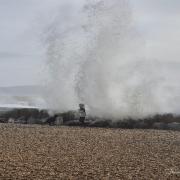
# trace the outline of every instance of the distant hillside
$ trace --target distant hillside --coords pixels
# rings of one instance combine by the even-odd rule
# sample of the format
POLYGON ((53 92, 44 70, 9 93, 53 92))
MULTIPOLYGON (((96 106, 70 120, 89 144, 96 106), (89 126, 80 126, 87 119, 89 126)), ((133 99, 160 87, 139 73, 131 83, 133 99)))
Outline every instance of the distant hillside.
POLYGON ((14 86, 10 87, 0 87, 0 96, 34 96, 38 95, 37 96, 42 94, 42 89, 44 89, 40 86, 14 86))
POLYGON ((3 107, 42 107, 42 108, 46 107, 46 104, 43 98, 43 88, 40 86, 14 86, 10 87, 0 87, 0 105, 1 109, 3 107))

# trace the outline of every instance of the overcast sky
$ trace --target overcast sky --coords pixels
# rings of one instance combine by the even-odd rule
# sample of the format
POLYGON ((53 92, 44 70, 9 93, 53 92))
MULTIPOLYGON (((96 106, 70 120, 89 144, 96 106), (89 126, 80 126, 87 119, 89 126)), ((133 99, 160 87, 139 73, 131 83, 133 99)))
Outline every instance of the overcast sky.
MULTIPOLYGON (((39 24, 43 23, 43 16, 50 16, 53 9, 61 2, 58 0, 0 0, 0 86, 7 86, 26 85, 39 84, 40 79, 39 75, 44 56, 43 55, 44 53, 39 41, 38 36, 39 30, 40 32, 39 24)), ((146 43, 146 56, 149 58, 170 61, 175 61, 180 63, 180 11, 180 0, 130 0, 132 5, 134 19, 136 26, 146 43)), ((77 4, 81 2, 83 0, 77 0, 77 4)))

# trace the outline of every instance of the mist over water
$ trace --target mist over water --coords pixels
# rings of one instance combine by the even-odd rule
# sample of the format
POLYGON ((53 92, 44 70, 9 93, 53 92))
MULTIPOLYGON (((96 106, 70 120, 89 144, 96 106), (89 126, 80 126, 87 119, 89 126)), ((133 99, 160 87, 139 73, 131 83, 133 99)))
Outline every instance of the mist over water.
POLYGON ((85 103, 89 110, 89 114, 102 117, 111 118, 125 118, 129 117, 136 118, 141 118, 159 113, 174 113, 179 114, 180 97, 179 93, 180 89, 179 83, 180 77, 178 76, 179 64, 154 60, 145 58, 144 51, 145 44, 136 29, 136 25, 133 21, 133 14, 128 0, 113 0, 109 1, 105 0, 83 0, 78 2, 80 3, 67 1, 59 6, 52 19, 48 22, 44 30, 44 44, 46 48, 46 65, 48 73, 48 77, 46 80, 46 89, 45 98, 50 109, 54 109, 59 111, 63 111, 77 109, 79 103, 85 103))

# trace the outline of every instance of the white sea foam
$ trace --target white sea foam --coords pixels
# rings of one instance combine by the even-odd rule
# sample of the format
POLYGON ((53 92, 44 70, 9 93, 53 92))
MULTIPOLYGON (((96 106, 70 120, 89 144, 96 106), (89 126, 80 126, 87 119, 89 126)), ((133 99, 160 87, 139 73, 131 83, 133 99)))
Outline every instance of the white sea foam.
POLYGON ((43 31, 43 43, 46 48, 46 65, 49 77, 46 80, 46 87, 45 98, 48 103, 50 109, 55 109, 61 111, 76 109, 80 102, 85 103, 88 107, 91 114, 103 117, 120 118, 128 117, 139 118, 144 117, 158 113, 179 113, 180 97, 180 86, 178 86, 180 78, 178 75, 180 65, 173 63, 160 61, 144 58, 144 45, 133 21, 133 15, 130 5, 127 0, 113 0, 109 1, 105 0, 86 0, 77 2, 63 2, 55 13, 54 19, 47 23, 43 31))

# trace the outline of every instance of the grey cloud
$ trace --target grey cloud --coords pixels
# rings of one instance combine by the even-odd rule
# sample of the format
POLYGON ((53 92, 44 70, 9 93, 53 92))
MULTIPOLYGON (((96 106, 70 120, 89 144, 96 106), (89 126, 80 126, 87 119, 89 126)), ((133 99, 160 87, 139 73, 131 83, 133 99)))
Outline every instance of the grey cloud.
POLYGON ((139 12, 148 13, 155 13, 153 12, 157 13, 162 14, 160 13, 167 14, 179 14, 180 5, 180 1, 178 0, 172 0, 174 1, 168 0, 130 0, 133 5, 134 6, 139 9, 139 12))
POLYGON ((12 58, 10 59, 15 58, 21 58, 33 56, 29 54, 28 56, 28 54, 24 54, 15 52, 0 52, 0 58, 8 58, 6 59, 12 58))

